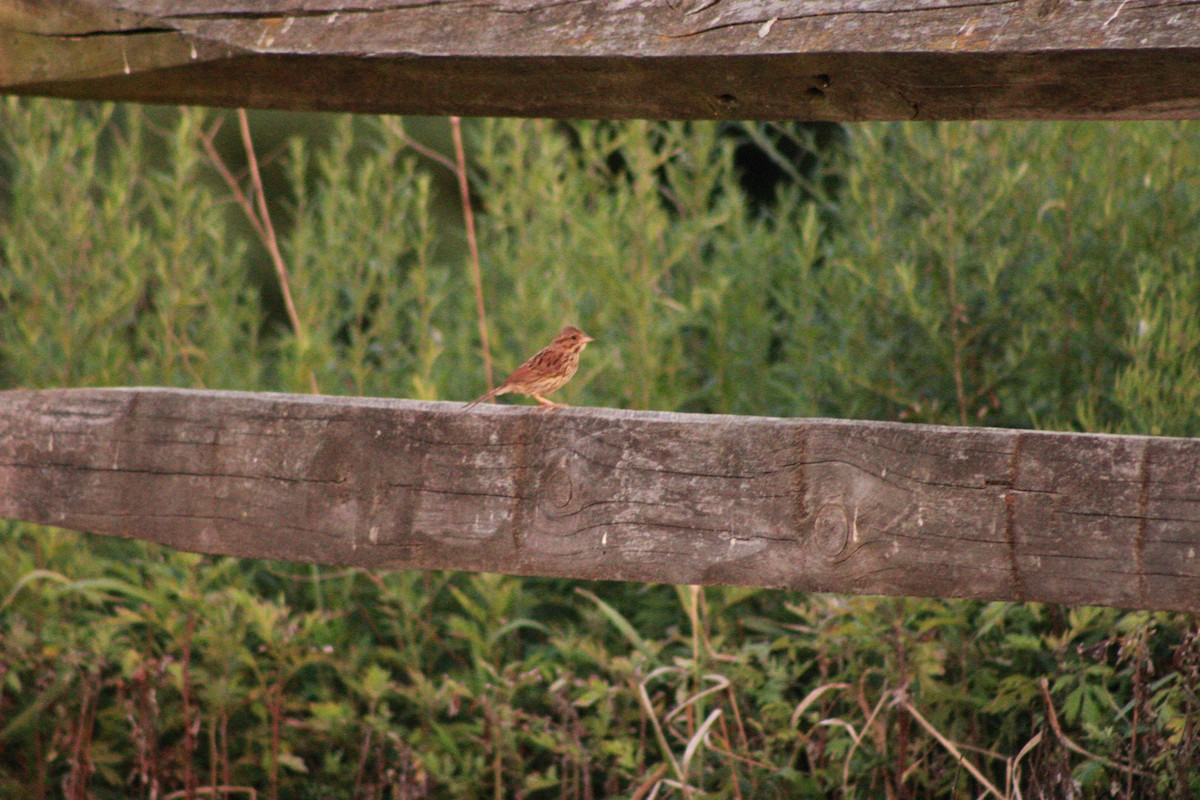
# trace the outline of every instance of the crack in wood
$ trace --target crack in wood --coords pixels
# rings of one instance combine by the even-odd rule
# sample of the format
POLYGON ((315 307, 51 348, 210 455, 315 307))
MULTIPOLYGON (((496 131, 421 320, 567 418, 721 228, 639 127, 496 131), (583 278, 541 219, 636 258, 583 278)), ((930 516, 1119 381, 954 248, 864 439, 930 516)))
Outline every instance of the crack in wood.
POLYGON ((892 479, 891 475, 896 475, 905 482, 915 484, 919 487, 941 487, 951 489, 960 489, 973 492, 977 491, 986 492, 989 487, 1006 483, 969 483, 950 481, 941 481, 930 478, 923 478, 902 472, 890 463, 877 470, 858 461, 852 461, 847 458, 827 458, 808 461, 806 466, 842 466, 847 467, 887 485, 902 491, 915 492, 917 489, 906 486, 900 482, 892 479))
POLYGON ((296 484, 338 485, 348 481, 344 476, 332 479, 279 476, 275 475, 226 472, 213 472, 191 471, 176 469, 159 469, 113 466, 106 467, 88 464, 42 461, 35 465, 20 462, 2 461, 0 467, 22 470, 41 471, 60 470, 68 472, 151 475, 163 477, 183 477, 278 482, 296 484))
POLYGON ((110 29, 98 29, 66 33, 47 33, 34 30, 24 30, 17 28, 0 28, 2 30, 32 37, 69 41, 108 37, 133 37, 147 35, 169 34, 182 35, 178 29, 167 27, 146 26, 141 27, 110 29))
POLYGON ((507 5, 491 2, 474 2, 471 6, 484 8, 498 14, 529 14, 561 7, 578 7, 580 0, 558 0, 554 2, 543 2, 520 5, 507 5))
POLYGON ((278 8, 260 11, 220 9, 200 12, 195 11, 163 13, 160 18, 194 21, 205 21, 272 20, 352 16, 368 17, 389 12, 451 7, 475 7, 488 5, 477 0, 424 0, 418 2, 375 5, 364 7, 349 5, 333 5, 326 7, 291 9, 283 10, 278 8))

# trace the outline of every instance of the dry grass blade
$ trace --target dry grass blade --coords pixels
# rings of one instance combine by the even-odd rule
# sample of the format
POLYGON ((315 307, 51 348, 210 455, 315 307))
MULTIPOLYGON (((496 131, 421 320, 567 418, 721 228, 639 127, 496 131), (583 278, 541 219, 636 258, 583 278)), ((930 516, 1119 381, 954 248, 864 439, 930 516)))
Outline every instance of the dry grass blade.
POLYGON ((1041 742, 1044 734, 1040 731, 1024 745, 1015 757, 1009 760, 1006 771, 1006 796, 1020 800, 1021 796, 1018 784, 1019 776, 1019 764, 1027 754, 1033 751, 1041 742))
MULTIPOLYGON (((646 687, 650 681, 663 674, 674 672, 682 672, 682 668, 665 666, 655 669, 638 684, 638 697, 644 711, 654 731, 656 739, 664 756, 667 760, 676 776, 681 783, 685 783, 684 774, 667 741, 648 694, 646 687)), ((684 790, 685 796, 690 796, 685 786, 684 790)))
POLYGON ((673 709, 663 720, 664 724, 669 724, 676 716, 701 699, 707 696, 724 690, 730 685, 730 681, 724 676, 717 674, 706 674, 701 678, 716 685, 693 695, 673 709))
POLYGON ((1150 777, 1150 773, 1136 768, 1130 764, 1121 764, 1105 757, 1092 753, 1077 744, 1064 733, 1060 725, 1049 691, 1047 679, 1043 676, 1038 679, 1047 711, 1048 720, 1058 740, 1065 748, 1111 768, 1125 772, 1130 772, 1139 776, 1150 777))
POLYGON ((861 734, 855 734, 850 727, 853 738, 852 746, 848 750, 844 760, 843 769, 843 791, 848 790, 851 759, 861 743, 862 739, 870 732, 873 723, 885 703, 892 694, 888 692, 884 692, 863 725, 861 734))
POLYGON ((668 768, 667 764, 659 764, 651 773, 649 777, 640 784, 637 787, 630 796, 630 800, 646 800, 652 796, 668 768))
POLYGON ((806 711, 808 707, 827 691, 833 689, 846 689, 851 688, 851 684, 847 683, 833 683, 820 686, 810 692, 797 706, 790 718, 789 725, 794 728, 798 723, 802 714, 806 711))
POLYGON ((721 716, 722 710, 718 708, 713 710, 708 716, 688 742, 685 749, 681 765, 685 777, 690 770, 691 762, 700 746, 704 741, 711 727, 721 716))
POLYGON ((852 724, 840 718, 825 718, 817 722, 814 727, 840 727, 845 729, 853 739, 858 739, 859 735, 852 724))
POLYGON ((956 762, 964 767, 986 790, 1001 800, 1006 800, 1005 795, 991 783, 975 765, 966 758, 955 744, 939 732, 932 724, 928 722, 912 704, 906 700, 899 703, 899 707, 905 710, 953 756, 956 762))

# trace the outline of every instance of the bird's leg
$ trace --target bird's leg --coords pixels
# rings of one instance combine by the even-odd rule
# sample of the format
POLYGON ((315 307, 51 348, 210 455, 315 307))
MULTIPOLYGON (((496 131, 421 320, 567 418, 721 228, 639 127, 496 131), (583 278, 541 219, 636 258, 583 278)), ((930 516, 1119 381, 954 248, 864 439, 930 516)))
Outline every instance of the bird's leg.
POLYGON ((547 399, 539 395, 533 394, 535 395, 531 395, 541 406, 539 410, 553 410, 564 407, 563 404, 560 404, 547 399))

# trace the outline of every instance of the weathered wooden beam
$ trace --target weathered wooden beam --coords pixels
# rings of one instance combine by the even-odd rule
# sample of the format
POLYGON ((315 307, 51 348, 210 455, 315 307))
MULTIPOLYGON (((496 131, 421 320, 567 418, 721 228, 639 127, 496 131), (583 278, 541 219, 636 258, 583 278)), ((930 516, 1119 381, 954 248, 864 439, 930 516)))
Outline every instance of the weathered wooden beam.
POLYGON ((14 391, 0 393, 0 516, 145 540, 196 552, 396 569, 435 568, 593 579, 760 586, 856 593, 1047 601, 1200 611, 1200 440, 928 426, 815 419, 778 419, 581 409, 545 413, 529 407, 480 407, 464 414, 455 403, 152 389, 14 391))
POLYGON ((1200 4, 1117 0, 809 0, 628 0, 495 0, 484 4, 443 0, 157 0, 0 0, 0 93, 162 103, 399 113, 614 118, 863 120, 981 118, 1194 118, 1200 115, 1200 4))

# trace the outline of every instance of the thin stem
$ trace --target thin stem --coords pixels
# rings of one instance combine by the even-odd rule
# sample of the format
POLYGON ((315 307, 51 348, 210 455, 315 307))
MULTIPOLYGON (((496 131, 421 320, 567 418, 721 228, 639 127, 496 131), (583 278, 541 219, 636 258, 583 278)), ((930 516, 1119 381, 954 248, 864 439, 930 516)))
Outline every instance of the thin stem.
POLYGON ((404 144, 429 159, 443 166, 453 173, 457 175, 458 168, 453 160, 431 148, 408 136, 399 122, 394 117, 383 117, 384 123, 393 134, 404 144))
MULTIPOLYGON (((237 110, 243 145, 247 155, 250 176, 256 197, 254 202, 248 197, 215 148, 214 138, 221 125, 220 121, 207 133, 201 132, 199 138, 210 160, 230 189, 235 200, 244 213, 269 254, 279 281, 280 289, 293 334, 299 342, 304 343, 307 339, 291 293, 289 275, 269 213, 255 149, 250 132, 247 115, 244 109, 237 110)), ((309 377, 312 394, 320 393, 314 370, 309 369, 309 377)))
POLYGON ((181 688, 184 724, 185 771, 184 775, 185 793, 186 800, 195 800, 198 780, 192 766, 195 759, 197 745, 195 738, 196 729, 192 722, 191 676, 190 671, 192 651, 192 644, 196 623, 195 616, 189 612, 187 618, 185 638, 183 644, 181 679, 181 688))
POLYGON ((903 699, 898 705, 907 712, 950 753, 957 763, 966 769, 987 791, 1001 800, 1005 800, 1005 796, 997 789, 971 761, 967 760, 955 744, 928 722, 911 703, 903 699))
POLYGON ((223 120, 219 119, 207 133, 200 132, 199 137, 212 164, 230 189, 236 202, 242 209, 255 232, 261 238, 265 238, 265 233, 254 209, 253 205, 241 188, 239 181, 232 173, 216 149, 214 143, 215 138, 223 124, 223 120))
POLYGON ((495 387, 486 320, 486 311, 483 294, 481 269, 473 210, 470 200, 469 182, 461 129, 461 117, 451 116, 450 121, 456 160, 451 159, 435 150, 408 136, 400 122, 392 117, 383 117, 384 125, 403 143, 425 157, 445 167, 455 175, 459 189, 469 250, 473 285, 487 388, 489 392, 495 387))
MULTIPOLYGON (((265 193, 245 109, 239 107, 237 111, 242 140, 247 156, 250 175, 255 192, 261 228, 264 232, 263 241, 270 255, 277 274, 284 303, 294 334, 299 342, 303 343, 307 341, 291 292, 288 270, 280 250, 267 205, 265 193)), ((309 374, 312 392, 316 395, 319 391, 314 372, 310 369, 309 374)))
POLYGON ((457 167, 456 171, 463 208, 475 296, 478 321, 487 387, 489 393, 494 387, 494 383, 483 293, 481 268, 472 207, 470 201, 468 178, 461 128, 461 117, 451 116, 450 121, 455 149, 457 167))

